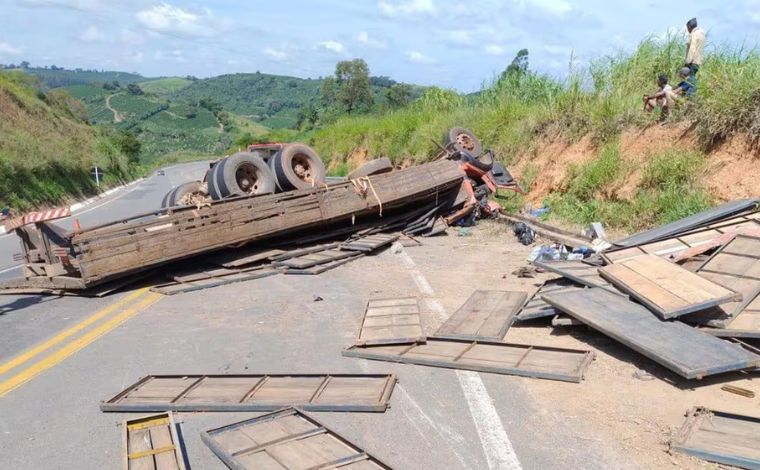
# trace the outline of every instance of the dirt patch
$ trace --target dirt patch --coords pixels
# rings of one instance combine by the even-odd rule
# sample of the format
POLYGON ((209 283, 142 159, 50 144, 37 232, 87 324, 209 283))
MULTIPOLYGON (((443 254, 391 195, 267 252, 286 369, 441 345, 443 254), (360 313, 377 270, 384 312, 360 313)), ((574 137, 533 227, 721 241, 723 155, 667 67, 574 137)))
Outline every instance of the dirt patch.
MULTIPOLYGON (((655 124, 642 129, 630 129, 623 132, 620 138, 620 149, 626 175, 604 190, 604 196, 613 199, 629 200, 635 196, 641 184, 642 175, 641 169, 653 156, 672 149, 691 151, 700 151, 696 136, 686 123, 671 125, 655 124)), ((713 196, 721 201, 760 196, 760 187, 757 183, 760 178, 760 148, 752 146, 746 136, 735 136, 709 152, 702 182, 713 196)), ((570 143, 562 139, 549 140, 540 144, 535 150, 518 157, 511 169, 518 179, 524 175, 529 165, 538 170, 538 175, 526 199, 530 203, 539 203, 552 192, 563 189, 567 182, 569 165, 586 163, 597 157, 599 150, 589 136, 577 142, 570 143)))

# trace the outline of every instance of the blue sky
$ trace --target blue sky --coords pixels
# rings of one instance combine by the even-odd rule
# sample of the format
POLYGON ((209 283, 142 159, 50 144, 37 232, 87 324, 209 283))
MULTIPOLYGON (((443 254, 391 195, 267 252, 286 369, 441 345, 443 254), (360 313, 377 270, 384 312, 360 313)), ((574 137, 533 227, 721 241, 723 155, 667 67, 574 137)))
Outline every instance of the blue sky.
POLYGON ((165 0, 0 0, 0 63, 17 63, 25 59, 33 64, 133 71, 148 76, 193 74, 200 77, 239 72, 263 72, 313 78, 331 74, 337 61, 359 57, 366 59, 373 75, 386 75, 400 81, 453 88, 465 92, 476 90, 487 80, 506 67, 518 49, 525 47, 530 51, 531 68, 557 76, 566 75, 571 54, 582 63, 593 57, 632 49, 647 35, 684 31, 685 20, 696 15, 707 32, 709 44, 757 44, 760 21, 760 0, 717 1, 695 0, 688 2, 667 1, 541 0, 367 0, 340 1, 270 0, 165 0))

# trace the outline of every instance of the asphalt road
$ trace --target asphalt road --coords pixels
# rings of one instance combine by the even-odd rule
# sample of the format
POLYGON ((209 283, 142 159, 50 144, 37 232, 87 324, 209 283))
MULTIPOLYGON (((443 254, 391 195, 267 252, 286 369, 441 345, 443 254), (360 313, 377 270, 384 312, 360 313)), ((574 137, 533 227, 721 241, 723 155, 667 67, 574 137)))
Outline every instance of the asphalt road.
MULTIPOLYGON (((401 379, 391 398, 391 408, 384 413, 312 413, 319 420, 396 469, 587 469, 636 468, 620 447, 588 426, 548 412, 544 404, 562 397, 535 397, 530 392, 531 379, 370 361, 341 357, 341 350, 352 343, 368 297, 420 296, 426 308, 421 317, 429 335, 471 290, 483 287, 465 276, 453 276, 426 261, 434 257, 448 258, 450 253, 433 241, 430 246, 365 258, 317 276, 277 276, 164 298, 141 289, 101 299, 26 297, 0 298, 0 469, 120 469, 123 452, 119 422, 136 415, 100 412, 98 404, 147 374, 286 373, 396 373, 401 379)), ((84 226, 153 209, 170 186, 197 177, 201 164, 170 168, 165 177, 152 177, 77 215, 84 226)), ((181 430, 191 469, 226 468, 200 440, 199 432, 257 415, 253 413, 180 413, 181 430)), ((3 238, 2 260, 12 251, 3 238)))
MULTIPOLYGON (((79 219, 80 223, 83 228, 151 211, 160 207, 161 198, 173 187, 188 181, 201 179, 208 167, 208 162, 195 162, 168 167, 164 176, 156 176, 155 173, 142 181, 75 211, 71 217, 54 222, 64 228, 71 229, 74 219, 79 219)), ((19 276, 18 262, 13 260, 13 254, 21 251, 18 239, 13 233, 0 236, 0 279, 19 276)))

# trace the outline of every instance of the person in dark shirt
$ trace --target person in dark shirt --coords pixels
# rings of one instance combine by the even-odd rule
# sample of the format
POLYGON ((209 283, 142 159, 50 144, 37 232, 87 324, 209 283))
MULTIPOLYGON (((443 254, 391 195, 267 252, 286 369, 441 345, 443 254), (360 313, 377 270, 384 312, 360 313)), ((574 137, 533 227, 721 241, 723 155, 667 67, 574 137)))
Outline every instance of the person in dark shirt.
POLYGON ((691 71, 690 67, 683 67, 679 72, 679 74, 681 81, 677 86, 672 92, 675 96, 684 96, 688 99, 692 98, 696 94, 696 89, 695 78, 691 71))

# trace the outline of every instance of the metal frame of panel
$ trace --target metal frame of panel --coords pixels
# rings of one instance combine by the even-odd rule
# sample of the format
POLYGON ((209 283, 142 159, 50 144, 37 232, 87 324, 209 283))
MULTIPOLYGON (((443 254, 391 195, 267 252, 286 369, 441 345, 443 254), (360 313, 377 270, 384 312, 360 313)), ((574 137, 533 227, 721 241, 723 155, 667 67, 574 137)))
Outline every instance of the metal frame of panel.
MULTIPOLYGON (((308 411, 381 412, 386 410, 397 379, 394 374, 241 374, 219 375, 190 375, 151 375, 144 377, 109 399, 100 403, 100 409, 105 412, 149 412, 172 411, 207 411, 211 412, 242 411, 271 411, 290 406, 295 406, 308 411), (370 379, 383 380, 382 385, 378 387, 377 403, 344 402, 324 403, 315 402, 326 393, 332 393, 329 387, 332 379, 370 379), (286 399, 282 401, 268 400, 255 401, 256 395, 273 386, 277 380, 297 380, 300 379, 321 379, 308 400, 286 399), (216 380, 239 380, 252 379, 247 387, 234 391, 242 393, 233 401, 184 401, 192 398, 191 393, 197 393, 205 379, 216 380), (137 398, 129 402, 124 401, 133 393, 152 381, 161 379, 172 380, 188 380, 186 387, 182 387, 180 393, 170 394, 141 400, 137 398)), ((278 390, 288 391, 287 386, 278 390)))
POLYGON ((706 334, 681 322, 661 320, 643 306, 624 297, 615 295, 601 288, 592 288, 582 291, 555 295, 549 294, 542 297, 549 303, 558 309, 687 379, 701 378, 710 375, 760 366, 760 355, 755 354, 738 345, 727 342, 706 334), (707 362, 708 353, 714 362, 707 362))
MULTIPOLYGON (((185 470, 185 457, 172 412, 169 411, 164 413, 125 420, 122 424, 122 436, 124 451, 123 466, 124 470, 131 470, 130 461, 142 457, 153 456, 168 452, 172 452, 177 464, 175 468, 178 470, 185 470), (130 432, 162 426, 167 426, 170 434, 171 441, 171 445, 160 448, 155 448, 134 454, 129 452, 130 446, 130 432)), ((165 469, 168 467, 155 465, 151 468, 158 469, 165 469)))
POLYGON ((499 341, 504 338, 516 315, 525 302, 527 296, 527 292, 505 291, 476 290, 438 329, 434 335, 437 338, 459 339, 476 341, 487 340, 499 341), (473 321, 478 325, 474 334, 463 331, 463 325, 469 321, 473 321), (495 321, 499 329, 491 334, 481 331, 495 321), (486 311, 483 307, 490 307, 488 314, 483 318, 480 314, 486 311), (494 302, 496 305, 487 305, 494 302))
POLYGON ((600 275, 611 283, 618 289, 628 294, 663 319, 670 319, 733 301, 741 301, 741 294, 654 255, 644 255, 618 263, 599 268, 600 275), (693 291, 707 294, 703 300, 688 300, 688 292, 677 293, 673 289, 669 289, 657 282, 657 275, 661 276, 668 268, 671 272, 670 280, 680 277, 683 286, 693 286, 693 291), (652 289, 680 302, 680 306, 667 307, 653 298, 652 289), (636 270, 628 265, 633 263, 638 264, 642 272, 636 270), (640 285, 646 281, 647 285, 640 285))
POLYGON ((405 298, 372 299, 368 301, 355 344, 361 346, 368 345, 414 343, 425 342, 426 338, 423 332, 420 314, 419 299, 415 297, 403 297, 405 298), (411 336, 406 336, 402 335, 383 338, 365 339, 361 338, 365 330, 372 329, 392 328, 396 326, 419 326, 419 334, 411 336), (387 317, 390 321, 392 325, 367 325, 368 318, 373 319, 379 317, 387 317), (406 324, 396 324, 395 317, 407 317, 411 315, 416 315, 416 323, 406 324), (388 313, 379 315, 368 315, 371 309, 401 309, 401 311, 388 313), (413 305, 412 303, 397 305, 377 305, 383 303, 387 303, 397 301, 413 301, 413 305), (401 307, 409 307, 407 310, 401 307))
MULTIPOLYGON (((760 421, 760 417, 747 416, 713 410, 702 407, 694 407, 688 411, 685 422, 670 445, 670 449, 708 461, 747 469, 760 470, 760 421), (742 429, 739 437, 745 437, 744 444, 747 448, 746 437, 754 438, 758 442, 758 446, 751 449, 756 452, 756 457, 745 455, 740 455, 735 451, 742 445, 733 440, 731 448, 727 448, 725 452, 719 452, 701 447, 696 443, 689 442, 700 430, 701 426, 706 423, 714 427, 714 417, 727 420, 735 420, 742 429), (753 433, 750 428, 756 428, 753 433)), ((715 437, 715 431, 711 431, 710 435, 715 437)), ((725 435, 721 432, 721 436, 725 435)))
POLYGON ((400 354, 379 352, 372 351, 389 347, 389 345, 368 346, 364 347, 352 346, 342 352, 343 356, 367 359, 455 369, 469 370, 506 375, 512 375, 579 383, 595 355, 592 351, 509 343, 450 339, 440 339, 428 336, 426 344, 410 344, 400 354), (565 353, 569 355, 575 355, 579 357, 578 364, 573 374, 567 374, 538 370, 531 370, 519 367, 533 351, 540 352, 565 353), (507 367, 489 366, 456 362, 463 359, 465 355, 477 345, 492 346, 497 348, 512 349, 519 349, 524 351, 514 365, 507 367), (445 343, 467 345, 458 356, 451 360, 429 359, 405 356, 416 348, 436 344, 445 343))
MULTIPOLYGON (((226 466, 233 470, 254 470, 251 466, 239 461, 238 457, 242 454, 248 454, 260 452, 267 452, 267 449, 276 446, 286 446, 290 443, 299 441, 320 435, 326 434, 335 439, 341 444, 355 451, 353 455, 343 458, 322 463, 312 467, 312 469, 326 469, 337 468, 359 462, 369 461, 379 469, 385 469, 390 470, 391 468, 353 443, 326 427, 310 416, 294 408, 288 408, 254 418, 202 432, 201 439, 226 466), (232 452, 215 438, 220 435, 267 422, 274 422, 292 416, 303 419, 315 428, 297 434, 293 434, 261 444, 257 446, 232 452)), ((284 464, 277 462, 284 469, 289 469, 284 464)), ((268 454, 271 459, 277 461, 272 455, 268 454)))

